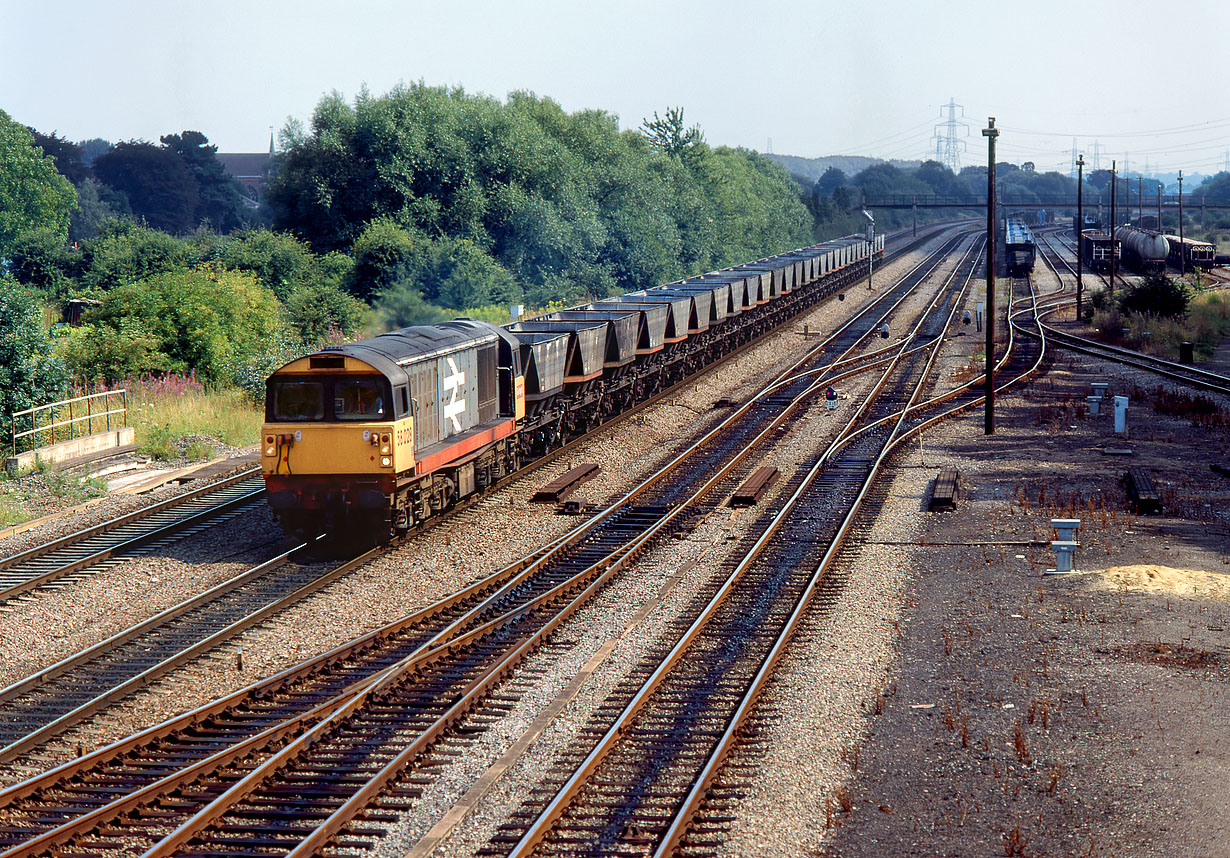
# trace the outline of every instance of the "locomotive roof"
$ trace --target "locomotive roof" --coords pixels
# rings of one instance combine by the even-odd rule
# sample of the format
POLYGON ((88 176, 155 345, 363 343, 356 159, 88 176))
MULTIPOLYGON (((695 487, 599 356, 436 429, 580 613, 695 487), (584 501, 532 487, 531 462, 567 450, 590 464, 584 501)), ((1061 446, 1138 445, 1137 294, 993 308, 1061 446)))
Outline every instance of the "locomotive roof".
POLYGON ((468 320, 460 320, 436 326, 415 326, 393 331, 353 343, 325 347, 317 354, 338 354, 351 356, 366 363, 390 379, 395 386, 406 378, 404 367, 414 363, 495 341, 498 335, 491 327, 468 320))
POLYGON ((1007 224, 1006 235, 1005 240, 1006 244, 1033 244, 1033 239, 1032 233, 1024 223, 1015 219, 1008 219, 1007 224))

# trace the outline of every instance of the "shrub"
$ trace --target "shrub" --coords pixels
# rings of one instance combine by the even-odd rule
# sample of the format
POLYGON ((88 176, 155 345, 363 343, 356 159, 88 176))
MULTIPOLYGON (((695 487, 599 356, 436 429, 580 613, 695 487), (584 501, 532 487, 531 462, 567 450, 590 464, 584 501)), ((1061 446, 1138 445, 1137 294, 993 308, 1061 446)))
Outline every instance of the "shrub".
POLYGON ((64 363, 53 351, 42 322, 38 304, 9 278, 0 277, 0 439, 7 440, 13 432, 12 413, 60 399, 65 393, 68 374, 64 363))
POLYGON ((1183 284, 1170 278, 1163 272, 1155 272, 1147 276, 1121 293, 1118 302, 1119 309, 1126 314, 1149 314, 1155 316, 1170 318, 1183 316, 1186 312, 1190 297, 1190 292, 1183 284))
POLYGON ((99 328, 108 327, 131 339, 148 338, 166 359, 164 369, 174 372, 195 372, 204 382, 224 381, 230 368, 261 352, 267 337, 281 329, 280 309, 272 292, 262 286, 253 274, 207 266, 188 271, 169 272, 119 287, 108 294, 100 307, 89 315, 89 321, 99 328))

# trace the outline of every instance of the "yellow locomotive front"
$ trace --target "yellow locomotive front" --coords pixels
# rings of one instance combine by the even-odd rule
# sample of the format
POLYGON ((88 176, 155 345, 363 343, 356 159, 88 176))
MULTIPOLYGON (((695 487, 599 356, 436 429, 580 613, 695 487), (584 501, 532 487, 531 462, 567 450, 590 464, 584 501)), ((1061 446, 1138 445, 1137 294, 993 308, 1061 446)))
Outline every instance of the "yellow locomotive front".
POLYGON ((349 355, 316 354, 294 360, 269 377, 261 461, 271 507, 286 532, 311 537, 321 532, 348 533, 360 539, 388 531, 397 473, 414 468, 414 421, 409 407, 399 408, 388 378, 368 363, 349 355))

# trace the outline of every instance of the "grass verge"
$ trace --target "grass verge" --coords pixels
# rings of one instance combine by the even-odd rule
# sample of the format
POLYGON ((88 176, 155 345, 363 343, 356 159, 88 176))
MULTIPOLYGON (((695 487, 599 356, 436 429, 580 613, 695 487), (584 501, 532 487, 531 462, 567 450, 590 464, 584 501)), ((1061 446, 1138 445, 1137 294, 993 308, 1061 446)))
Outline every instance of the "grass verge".
POLYGON ((129 421, 135 430, 137 442, 145 453, 156 459, 186 458, 194 461, 209 458, 213 453, 209 438, 236 448, 257 443, 263 414, 243 391, 232 388, 207 388, 190 376, 167 376, 162 378, 128 379, 124 385, 129 391, 129 421))

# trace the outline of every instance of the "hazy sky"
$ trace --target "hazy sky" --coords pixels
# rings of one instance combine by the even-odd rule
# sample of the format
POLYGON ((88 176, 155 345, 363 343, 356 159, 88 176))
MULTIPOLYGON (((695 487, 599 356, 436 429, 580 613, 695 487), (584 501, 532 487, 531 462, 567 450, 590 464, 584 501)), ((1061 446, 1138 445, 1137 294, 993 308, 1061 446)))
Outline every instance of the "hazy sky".
POLYGON ((1092 165, 1097 142, 1102 166, 1160 169, 1212 174, 1230 162, 1230 4, 1222 0, 1003 3, 991 0, 833 2, 725 0, 349 0, 113 0, 109 2, 0 0, 0 108, 19 122, 73 139, 150 140, 189 129, 202 131, 224 152, 262 151, 290 116, 307 122, 320 96, 335 89, 350 100, 364 84, 377 95, 404 81, 449 85, 502 98, 516 89, 557 100, 567 110, 605 108, 628 129, 669 106, 681 106, 711 142, 802 156, 861 154, 901 158, 935 157, 942 106, 952 99, 964 108, 962 165, 986 162, 986 117, 997 117, 1000 160, 1035 162, 1038 169, 1068 171, 1074 139, 1092 165))

